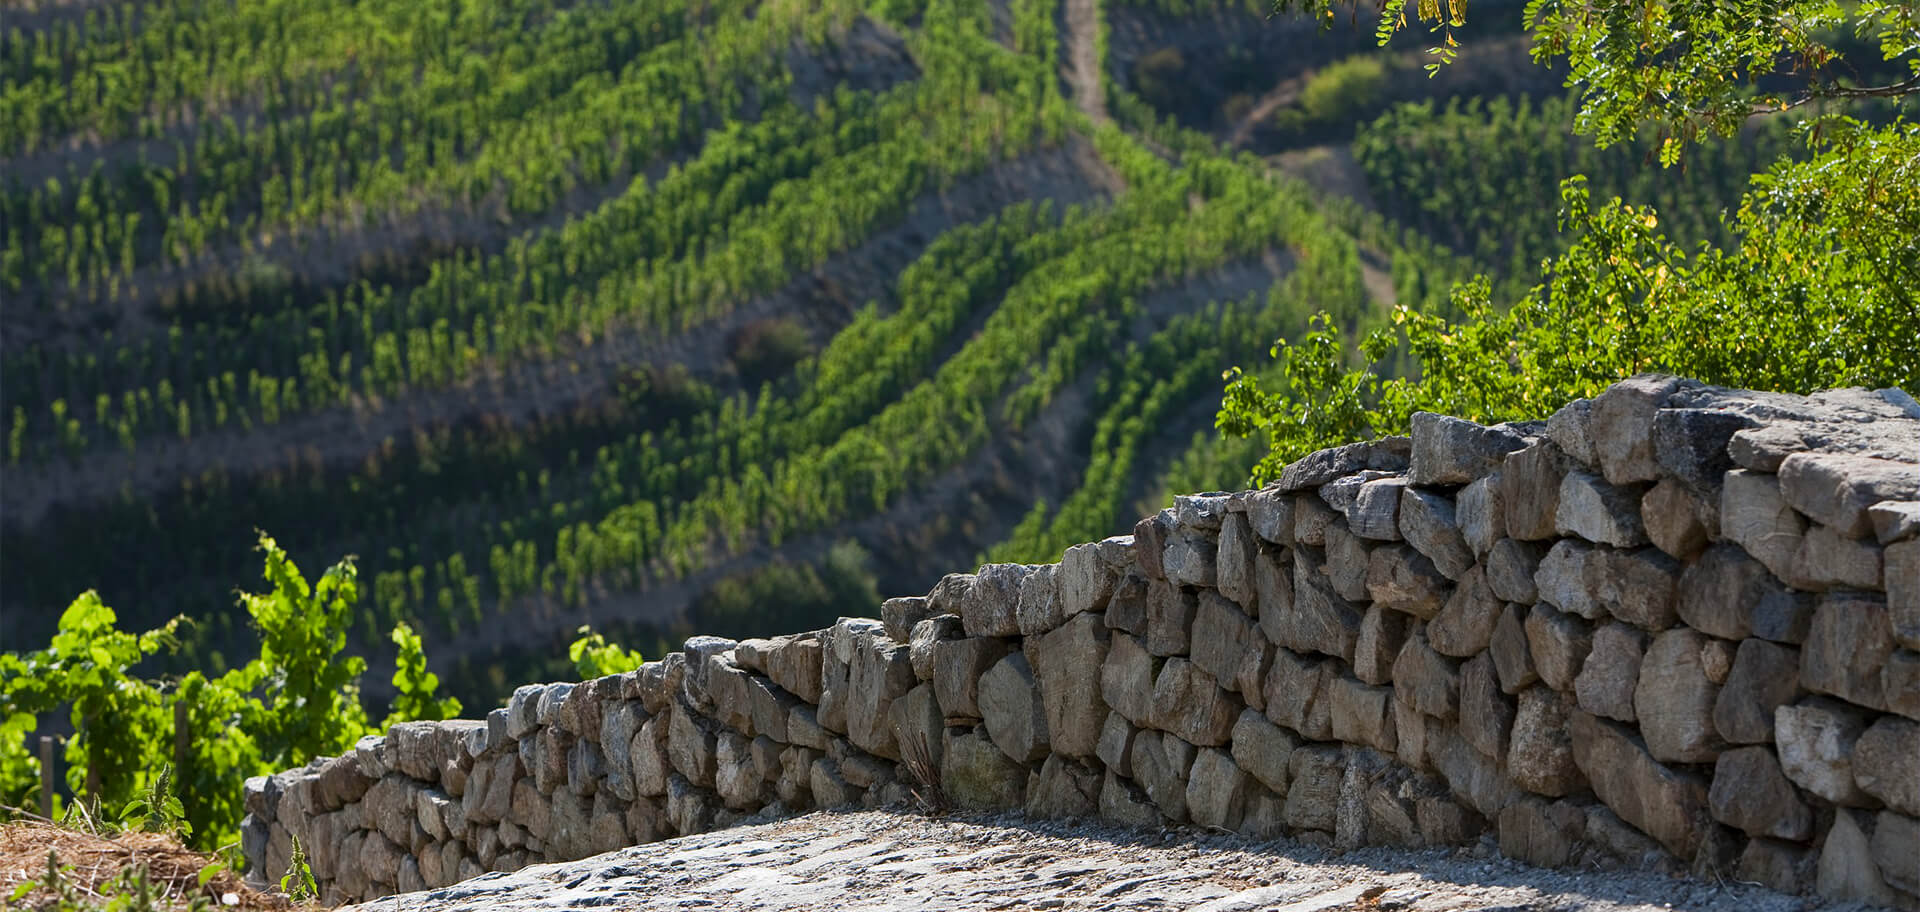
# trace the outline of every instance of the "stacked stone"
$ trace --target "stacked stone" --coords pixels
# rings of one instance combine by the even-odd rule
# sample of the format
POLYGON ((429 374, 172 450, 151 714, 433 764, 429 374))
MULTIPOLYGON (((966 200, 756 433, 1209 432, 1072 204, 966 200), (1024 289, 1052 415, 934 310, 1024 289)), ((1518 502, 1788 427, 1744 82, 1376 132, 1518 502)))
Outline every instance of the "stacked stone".
POLYGON ((1423 412, 1408 436, 1315 452, 1262 490, 1185 496, 1126 536, 1071 547, 1056 565, 993 564, 942 579, 928 595, 886 601, 881 620, 843 619, 824 631, 743 643, 703 636, 636 672, 584 683, 525 686, 484 722, 409 723, 336 758, 248 784, 245 852, 257 871, 283 871, 297 838, 330 899, 360 899, 727 825, 750 814, 903 802, 920 786, 908 758, 928 760, 954 803, 1155 826, 1170 822, 1343 846, 1464 844, 1488 835, 1508 854, 1541 865, 1655 866, 1920 909, 1920 406, 1896 391, 1841 390, 1809 397, 1756 394, 1645 375, 1538 422, 1487 427, 1423 412))

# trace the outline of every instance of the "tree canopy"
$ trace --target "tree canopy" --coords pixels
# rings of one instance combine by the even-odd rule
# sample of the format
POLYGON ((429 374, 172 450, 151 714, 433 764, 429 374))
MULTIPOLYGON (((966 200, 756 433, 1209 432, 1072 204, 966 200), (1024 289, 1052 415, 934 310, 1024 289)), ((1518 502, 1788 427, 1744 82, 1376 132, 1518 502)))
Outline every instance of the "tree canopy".
MULTIPOLYGON (((1565 252, 1542 261, 1539 282, 1513 302, 1497 302, 1485 279, 1456 287, 1449 314, 1397 310, 1394 330, 1374 331, 1349 354, 1330 321, 1295 343, 1274 345, 1277 369, 1260 374, 1232 370, 1217 426, 1231 434, 1267 433, 1271 450, 1253 473, 1260 482, 1306 451, 1363 436, 1404 431, 1414 410, 1431 410, 1489 421, 1539 416, 1633 373, 1657 370, 1748 388, 1801 391, 1847 385, 1920 387, 1920 131, 1909 115, 1920 86, 1920 7, 1887 2, 1677 2, 1605 0, 1578 4, 1533 0, 1523 11, 1536 63, 1564 61, 1578 104, 1574 127, 1601 146, 1655 134, 1662 165, 1684 167, 1689 144, 1727 140, 1755 117, 1793 117, 1806 153, 1782 157, 1753 177, 1736 210, 1724 215, 1724 243, 1680 244, 1663 234, 1659 211, 1621 198, 1595 199, 1580 175, 1562 183, 1559 224, 1571 241, 1565 252), (1418 369, 1396 373, 1410 355, 1418 369)), ((1411 13, 1442 35, 1435 67, 1452 60, 1455 29, 1465 27, 1466 4, 1424 0, 1411 13)), ((1387 0, 1377 32, 1383 42, 1409 24, 1405 0, 1387 0)), ((1282 1, 1280 8, 1308 9, 1331 21, 1332 3, 1282 1)))

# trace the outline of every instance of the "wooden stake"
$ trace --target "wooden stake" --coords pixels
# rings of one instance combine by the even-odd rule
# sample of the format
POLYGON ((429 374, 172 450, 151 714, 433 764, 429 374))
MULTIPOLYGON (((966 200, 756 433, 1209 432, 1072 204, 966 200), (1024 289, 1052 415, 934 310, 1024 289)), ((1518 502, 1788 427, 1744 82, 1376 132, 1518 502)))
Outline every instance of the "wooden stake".
POLYGON ((53 807, 53 737, 45 735, 39 737, 39 759, 41 786, 40 804, 43 817, 52 821, 54 812, 53 807))
POLYGON ((179 783, 185 772, 190 754, 191 742, 189 724, 189 707, 185 701, 176 699, 174 706, 174 743, 173 748, 174 786, 177 794, 180 788, 179 783))

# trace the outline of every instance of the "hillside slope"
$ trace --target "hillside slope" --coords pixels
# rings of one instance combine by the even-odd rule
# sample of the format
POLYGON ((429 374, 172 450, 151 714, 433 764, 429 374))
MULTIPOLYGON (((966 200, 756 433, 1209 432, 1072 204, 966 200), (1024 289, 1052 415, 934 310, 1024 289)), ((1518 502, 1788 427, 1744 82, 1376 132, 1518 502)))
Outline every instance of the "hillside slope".
POLYGON ((1371 43, 1366 34, 1212 5, 1177 10, 1079 0, 775 0, 419 3, 282 0, 215 12, 202 0, 37 7, 0 36, 0 295, 0 414, 9 431, 0 496, 0 637, 10 649, 44 642, 62 605, 92 587, 138 628, 184 613, 199 620, 186 663, 208 658, 237 636, 232 591, 257 577, 253 529, 268 530, 308 567, 355 554, 366 583, 357 651, 385 653, 387 627, 410 620, 461 697, 489 704, 513 681, 542 675, 583 622, 654 651, 686 632, 819 625, 878 591, 924 591, 940 571, 986 553, 1022 559, 1112 531, 1170 489, 1232 485, 1258 453, 1211 437, 1220 376, 1325 309, 1355 329, 1397 304, 1435 303, 1485 245, 1421 208, 1409 176, 1352 129, 1395 99, 1510 91, 1545 94, 1554 74, 1522 69, 1512 36, 1488 35, 1482 56, 1431 81, 1413 75, 1419 51, 1393 49, 1386 87, 1318 120, 1295 111, 1325 71, 1371 43), (1455 247, 1452 252, 1343 200, 1367 200, 1455 247))

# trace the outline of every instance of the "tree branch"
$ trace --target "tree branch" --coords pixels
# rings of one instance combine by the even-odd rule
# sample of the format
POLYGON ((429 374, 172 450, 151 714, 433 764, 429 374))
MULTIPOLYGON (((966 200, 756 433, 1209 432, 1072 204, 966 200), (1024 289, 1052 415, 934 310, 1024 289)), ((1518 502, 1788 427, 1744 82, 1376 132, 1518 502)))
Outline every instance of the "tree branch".
POLYGON ((1898 83, 1870 87, 1852 87, 1836 85, 1831 83, 1813 86, 1804 94, 1778 107, 1757 105, 1750 107, 1750 114, 1770 113, 1799 107, 1817 100, 1854 100, 1901 97, 1912 94, 1920 93, 1920 73, 1898 83))

